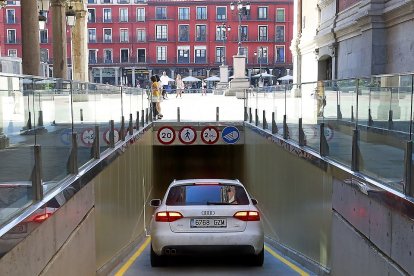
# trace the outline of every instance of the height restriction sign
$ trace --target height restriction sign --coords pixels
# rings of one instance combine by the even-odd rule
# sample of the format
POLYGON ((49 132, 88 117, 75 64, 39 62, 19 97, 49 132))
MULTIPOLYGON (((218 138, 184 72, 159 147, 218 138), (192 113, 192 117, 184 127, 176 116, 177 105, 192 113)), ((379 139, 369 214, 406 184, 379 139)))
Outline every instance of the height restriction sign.
POLYGON ((212 126, 208 126, 204 128, 203 128, 201 133, 201 137, 202 141, 206 144, 213 144, 217 142, 219 138, 219 132, 217 128, 212 126))

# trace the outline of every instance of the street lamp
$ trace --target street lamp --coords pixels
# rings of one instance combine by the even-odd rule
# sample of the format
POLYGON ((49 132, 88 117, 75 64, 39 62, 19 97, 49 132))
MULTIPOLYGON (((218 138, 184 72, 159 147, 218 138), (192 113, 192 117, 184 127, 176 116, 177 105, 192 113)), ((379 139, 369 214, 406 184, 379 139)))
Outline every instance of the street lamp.
POLYGON ((240 55, 241 43, 241 19, 243 15, 248 15, 250 12, 250 7, 251 9, 250 2, 244 2, 240 0, 236 1, 238 2, 231 2, 230 7, 231 11, 234 11, 237 7, 238 13, 238 21, 239 19, 238 26, 238 55, 240 55))
POLYGON ((223 43, 223 49, 221 53, 222 66, 223 65, 225 65, 225 42, 227 39, 227 33, 231 31, 231 27, 230 25, 226 25, 223 21, 222 25, 217 27, 219 29, 221 38, 223 43))

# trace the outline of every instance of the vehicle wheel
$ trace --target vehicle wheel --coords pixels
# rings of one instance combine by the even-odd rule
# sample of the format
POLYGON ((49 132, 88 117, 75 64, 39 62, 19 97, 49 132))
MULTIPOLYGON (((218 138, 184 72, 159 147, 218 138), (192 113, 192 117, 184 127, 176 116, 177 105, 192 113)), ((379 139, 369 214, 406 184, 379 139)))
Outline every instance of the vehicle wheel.
POLYGON ((251 265, 254 266, 262 266, 264 262, 264 247, 258 255, 253 255, 251 261, 251 265))
POLYGON ((151 251, 150 258, 151 266, 154 267, 158 267, 165 266, 166 263, 165 256, 159 256, 153 251, 152 244, 151 246, 151 251))

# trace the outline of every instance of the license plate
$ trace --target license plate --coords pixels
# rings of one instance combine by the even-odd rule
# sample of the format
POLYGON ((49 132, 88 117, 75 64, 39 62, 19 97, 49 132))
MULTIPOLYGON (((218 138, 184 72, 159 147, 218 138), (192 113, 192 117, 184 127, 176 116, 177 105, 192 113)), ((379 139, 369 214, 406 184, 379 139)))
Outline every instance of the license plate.
POLYGON ((21 223, 23 224, 19 224, 14 227, 11 230, 10 229, 8 233, 13 234, 19 234, 26 233, 27 231, 27 224, 25 223, 21 223))
POLYGON ((193 228, 225 228, 227 225, 227 223, 226 219, 191 219, 190 223, 190 227, 193 228))

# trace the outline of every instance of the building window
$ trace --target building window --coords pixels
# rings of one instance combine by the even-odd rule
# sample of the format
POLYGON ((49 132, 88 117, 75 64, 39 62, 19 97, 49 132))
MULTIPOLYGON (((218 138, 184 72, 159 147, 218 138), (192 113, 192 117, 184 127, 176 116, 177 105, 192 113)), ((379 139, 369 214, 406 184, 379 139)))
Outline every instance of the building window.
POLYGON ((124 42, 129 42, 129 36, 128 29, 120 29, 120 42, 126 43, 124 42))
POLYGON ((276 63, 284 63, 285 61, 285 47, 283 46, 276 46, 276 63))
POLYGON ((156 46, 157 54, 157 63, 166 63, 167 61, 167 47, 165 46, 158 46, 157 48, 156 46))
POLYGON ((279 22, 285 22, 285 9, 283 8, 278 8, 276 12, 276 21, 279 22))
POLYGON ((15 14, 15 10, 13 9, 8 9, 7 12, 7 23, 10 24, 15 24, 16 22, 15 14))
POLYGON ((216 26, 216 41, 224 41, 226 36, 225 33, 227 31, 225 26, 222 26, 221 24, 216 26))
POLYGON ((225 50, 225 48, 223 47, 216 47, 216 49, 215 53, 216 53, 215 57, 215 61, 216 63, 220 63, 222 62, 222 58, 224 58, 225 50))
POLYGON ((97 50, 89 50, 89 63, 92 64, 96 64, 97 62, 97 50))
POLYGON ((167 19, 167 8, 165 7, 156 7, 156 19, 167 19))
POLYGON ((129 61, 129 49, 121 49, 120 51, 121 63, 128 63, 129 61))
POLYGON ((206 47, 204 46, 195 46, 195 63, 198 64, 202 64, 207 63, 206 54, 206 47))
POLYGON ((206 25, 196 25, 196 41, 206 41, 206 25))
POLYGON ((267 41, 267 34, 268 34, 267 30, 267 26, 259 26, 259 35, 258 40, 261 41, 267 41))
POLYGON ((179 25, 179 40, 180 42, 184 42, 189 41, 189 25, 179 25))
POLYGON ((240 37, 241 41, 248 41, 248 26, 240 26, 241 35, 240 37))
POLYGON ((8 56, 11 57, 17 57, 17 49, 8 49, 8 56))
POLYGON ((88 9, 88 23, 95 23, 96 21, 96 13, 95 15, 96 10, 94 9, 88 9))
POLYGON ((137 16, 137 22, 144 22, 145 20, 145 9, 143 8, 137 8, 136 12, 137 16))
POLYGON ((88 29, 88 42, 91 43, 96 43, 96 29, 88 29))
POLYGON ((179 20, 189 20, 190 18, 189 12, 189 8, 179 8, 178 11, 179 20))
POLYGON ((182 64, 186 64, 190 63, 190 59, 189 55, 190 47, 188 46, 178 46, 177 53, 177 63, 182 64))
POLYGON ((112 22, 112 16, 111 9, 110 9, 104 8, 106 9, 103 9, 104 18, 103 22, 104 20, 104 23, 112 22))
POLYGON ((111 63, 113 62, 112 53, 112 49, 104 49, 104 63, 111 63))
POLYGON ((104 41, 102 42, 107 43, 111 43, 112 41, 112 29, 106 29, 102 30, 104 31, 104 41))
POLYGON ((101 3, 107 4, 111 4, 112 2, 112 0, 101 0, 101 3))
POLYGON ((278 42, 285 42, 285 26, 276 26, 276 34, 275 41, 278 42))
POLYGON ((161 41, 166 41, 167 39, 167 25, 156 25, 156 40, 161 41))
POLYGON ((7 30, 7 43, 13 44, 16 43, 16 30, 7 30))
POLYGON ((88 4, 96 4, 96 0, 88 0, 88 4))
POLYGON ((118 0, 118 4, 129 4, 130 2, 130 0, 118 0))
POLYGON ((261 20, 267 20, 268 18, 268 8, 266 7, 258 7, 258 19, 261 20))
POLYGON ((137 62, 140 63, 145 63, 146 61, 146 49, 137 49, 137 62))
POLYGON ((119 11, 119 22, 128 22, 128 8, 120 8, 119 11))
POLYGON ((48 30, 41 30, 39 31, 40 37, 40 43, 48 43, 48 30))
POLYGON ((16 5, 16 1, 8 0, 7 3, 7 5, 16 5))
POLYGON ((196 19, 199 20, 206 20, 207 18, 207 7, 197 7, 196 10, 196 19))
POLYGON ((146 40, 146 30, 144 29, 137 29, 137 42, 145 42, 146 40))
POLYGON ((240 47, 239 50, 239 54, 242 55, 246 56, 246 64, 247 62, 248 52, 246 47, 240 47))
POLYGON ((257 50, 258 55, 257 56, 257 63, 267 64, 268 62, 268 48, 266 47, 258 47, 257 50))
POLYGON ((216 19, 219 20, 226 20, 227 18, 226 14, 227 10, 226 7, 216 7, 216 19))

